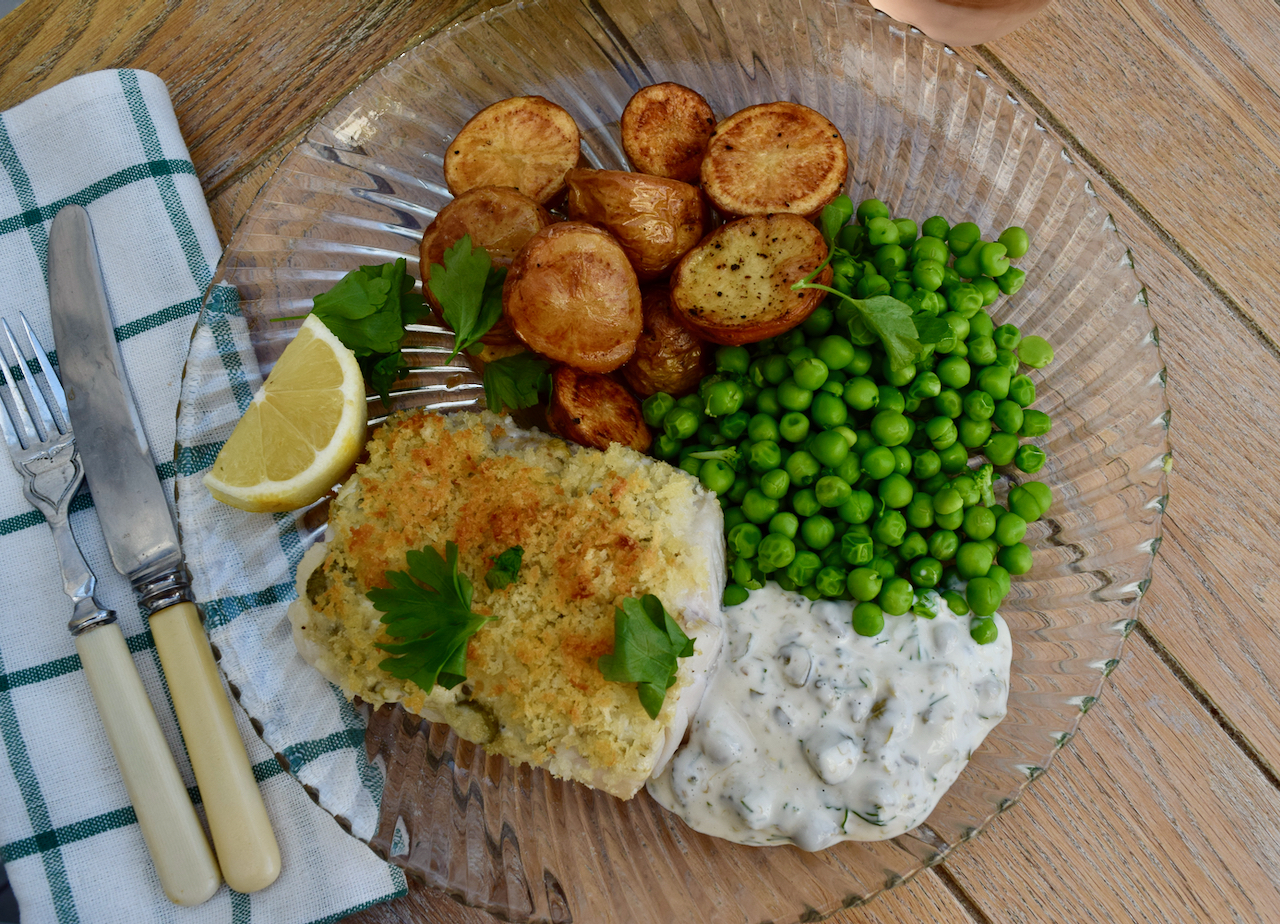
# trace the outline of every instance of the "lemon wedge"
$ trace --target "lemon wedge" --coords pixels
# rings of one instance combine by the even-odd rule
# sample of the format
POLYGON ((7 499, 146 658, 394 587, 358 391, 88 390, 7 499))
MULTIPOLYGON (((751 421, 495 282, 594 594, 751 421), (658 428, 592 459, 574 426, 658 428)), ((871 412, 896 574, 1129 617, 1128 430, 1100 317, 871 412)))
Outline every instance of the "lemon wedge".
POLYGON ((218 455, 210 472, 203 479, 214 499, 251 512, 291 511, 316 501, 333 487, 356 460, 365 442, 367 414, 363 377, 355 355, 316 317, 308 316, 292 342, 288 345, 218 455))

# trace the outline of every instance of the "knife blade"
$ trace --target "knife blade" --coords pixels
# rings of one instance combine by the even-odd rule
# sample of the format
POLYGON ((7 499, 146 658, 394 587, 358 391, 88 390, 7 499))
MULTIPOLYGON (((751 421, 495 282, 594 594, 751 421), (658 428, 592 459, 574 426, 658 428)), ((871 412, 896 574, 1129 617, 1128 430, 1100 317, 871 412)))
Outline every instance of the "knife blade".
POLYGON ((80 206, 66 206, 55 217, 50 229, 49 274, 51 317, 60 372, 91 495, 115 567, 130 580, 146 613, 206 813, 215 850, 226 882, 238 892, 254 892, 272 883, 281 870, 279 849, 194 601, 176 530, 136 407, 119 350, 88 213, 80 206))

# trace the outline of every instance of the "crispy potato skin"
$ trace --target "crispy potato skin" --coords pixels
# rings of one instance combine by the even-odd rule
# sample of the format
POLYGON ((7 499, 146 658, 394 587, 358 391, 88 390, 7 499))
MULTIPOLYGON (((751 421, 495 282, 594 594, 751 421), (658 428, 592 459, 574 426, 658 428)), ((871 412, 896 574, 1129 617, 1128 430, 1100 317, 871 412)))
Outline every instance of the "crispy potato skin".
POLYGON ((645 397, 661 391, 678 397, 693 391, 703 376, 711 371, 705 344, 673 316, 669 291, 666 286, 655 286, 642 291, 642 304, 644 324, 635 353, 621 370, 626 382, 637 395, 645 397))
POLYGON ((624 151, 634 169, 642 173, 691 183, 698 182, 701 165, 715 122, 713 111, 704 98, 694 90, 679 84, 667 82, 644 87, 635 93, 623 111, 620 125, 624 151))
MULTIPOLYGON (((721 345, 742 345, 780 334, 805 320, 826 294, 821 289, 791 290, 791 285, 811 273, 827 256, 827 247, 817 227, 798 215, 786 213, 766 216, 748 216, 721 226, 685 256, 677 266, 671 278, 671 300, 676 317, 702 338, 721 345)), ((828 264, 814 281, 829 285, 833 272, 828 264)))
POLYGON ((561 107, 540 96, 511 97, 490 105, 471 118, 447 148, 443 164, 446 183, 454 197, 480 186, 512 186, 542 205, 552 201, 564 192, 564 174, 577 163, 580 155, 580 132, 572 117, 561 107))
POLYGON ((583 222, 567 221, 548 226, 536 233, 518 254, 507 275, 503 293, 504 312, 517 336, 532 350, 585 371, 602 373, 616 370, 632 356, 642 328, 641 300, 638 279, 620 244, 605 231, 583 222))
POLYGON ((624 171, 579 169, 566 173, 568 196, 566 206, 569 217, 601 227, 613 235, 626 253, 640 280, 645 281, 661 277, 703 237, 709 212, 698 189, 684 182, 624 171))
POLYGON ((812 109, 786 101, 749 106, 718 123, 699 171, 703 188, 713 205, 726 216, 765 215, 786 212, 814 218, 844 187, 848 169, 848 155, 845 143, 833 123, 812 109))
MULTIPOLYGON (((473 246, 483 247, 490 255, 494 266, 508 268, 519 251, 538 230, 553 223, 552 215, 538 203, 511 187, 479 187, 465 192, 446 205, 426 229, 420 247, 420 263, 424 293, 432 308, 439 312, 440 306, 429 286, 432 265, 443 265, 445 251, 466 235, 470 235, 473 246)), ((485 344, 506 345, 518 342, 504 316, 481 339, 485 344)))
POLYGON ((559 364, 552 369, 552 394, 547 413, 548 424, 555 433, 580 444, 602 450, 606 449, 615 441, 640 452, 646 452, 651 442, 651 434, 644 420, 639 402, 624 386, 606 375, 584 372, 564 364, 559 364))

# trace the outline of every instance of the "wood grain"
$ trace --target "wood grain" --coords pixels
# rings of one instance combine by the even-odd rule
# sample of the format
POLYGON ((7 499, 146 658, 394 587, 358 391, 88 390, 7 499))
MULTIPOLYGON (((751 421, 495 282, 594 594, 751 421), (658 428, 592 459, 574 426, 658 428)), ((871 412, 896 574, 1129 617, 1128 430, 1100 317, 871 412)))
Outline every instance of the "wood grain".
POLYGON ((972 848, 949 860, 946 868, 995 922, 1064 921, 1074 924, 1140 921, 1272 922, 1280 905, 1280 885, 1273 873, 1280 858, 1280 794, 1171 675, 1154 650, 1141 639, 1132 636, 1124 662, 1079 735, 1046 776, 972 848))

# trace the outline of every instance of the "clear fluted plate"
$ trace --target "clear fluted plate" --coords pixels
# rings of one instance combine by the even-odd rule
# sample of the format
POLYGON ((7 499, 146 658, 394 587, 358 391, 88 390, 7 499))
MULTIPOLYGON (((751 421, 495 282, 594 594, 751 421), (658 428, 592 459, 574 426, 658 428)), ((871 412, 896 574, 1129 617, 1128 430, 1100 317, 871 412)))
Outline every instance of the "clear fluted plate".
MULTIPOLYGON (((666 922, 798 921, 866 900, 944 858, 1014 804, 1076 731, 1118 660, 1151 573, 1165 499, 1168 413, 1157 337, 1129 256, 1109 216, 1061 146, 1007 90, 944 47, 876 12, 838 0, 655 0, 548 0, 504 6, 445 31, 385 67, 335 108, 288 157, 254 203, 223 260, 219 281, 235 288, 251 345, 243 381, 187 375, 179 426, 187 456, 207 466, 258 374, 264 375, 297 326, 272 320, 306 313, 313 297, 355 266, 404 256, 416 277, 420 233, 449 198, 442 177, 443 148, 468 118, 485 105, 511 95, 540 94, 568 108, 582 129, 584 159, 594 167, 625 168, 617 121, 630 95, 643 84, 671 80, 699 89, 720 117, 755 103, 787 98, 816 108, 840 127, 850 152, 849 194, 882 198, 897 215, 974 220, 988 236, 1013 223, 1029 229, 1033 249, 1017 263, 1028 272, 1025 288, 990 309, 997 323, 1011 322, 1054 343, 1057 360, 1037 378, 1039 408, 1054 416, 1054 430, 1041 440, 1051 460, 1037 477, 1054 487, 1055 505, 1027 534, 1036 565, 1015 584, 1002 611, 1012 628, 1014 649, 1008 713, 924 825, 889 842, 845 844, 813 854, 790 847, 746 848, 695 833, 643 794, 628 803, 489 756, 448 732, 391 709, 374 714, 365 741, 387 768, 373 848, 463 901, 515 921, 666 922)), ((478 377, 461 363, 443 368, 448 332, 424 327, 413 335, 415 374, 395 403, 472 408, 482 397, 478 377)), ((186 517, 179 497, 187 550, 228 542, 280 546, 282 529, 295 529, 299 548, 315 540, 324 508, 283 525, 186 517)), ((227 308, 209 304, 193 342, 192 369, 212 352, 228 353, 227 308)), ((257 675, 237 667, 251 658, 223 644, 223 663, 252 715, 257 675)), ((210 594, 225 597, 241 575, 213 575, 210 594)), ((315 787, 321 805, 335 792, 351 782, 337 777, 315 787)), ((284 619, 283 599, 254 612, 258 620, 284 619)), ((267 743, 282 751, 279 720, 262 729, 267 743)), ((288 643, 287 624, 258 634, 288 643)), ((284 569, 263 577, 284 588, 292 576, 284 569)))

